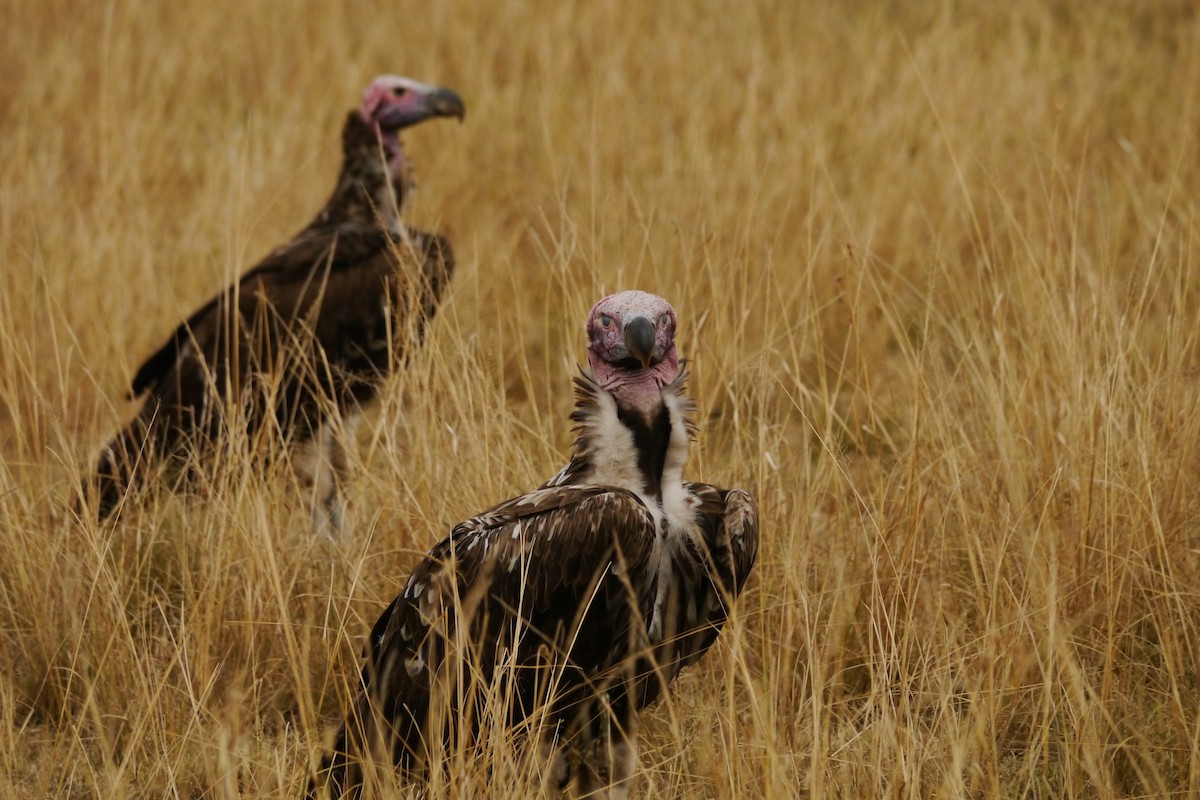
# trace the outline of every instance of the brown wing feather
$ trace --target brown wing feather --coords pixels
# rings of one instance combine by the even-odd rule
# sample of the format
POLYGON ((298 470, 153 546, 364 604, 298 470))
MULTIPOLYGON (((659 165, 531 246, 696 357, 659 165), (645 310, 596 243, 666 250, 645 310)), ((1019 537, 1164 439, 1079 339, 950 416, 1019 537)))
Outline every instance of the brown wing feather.
MULTIPOLYGON (((513 666, 511 724, 519 723, 539 701, 548 663, 559 667, 556 702, 560 705, 578 702, 578 693, 627 661, 637 644, 652 587, 638 584, 638 576, 647 574, 654 543, 655 521, 633 493, 607 487, 565 486, 535 491, 499 505, 459 525, 416 566, 405 588, 374 625, 359 700, 323 769, 335 796, 361 781, 358 762, 366 751, 377 761, 389 759, 407 768, 418 767, 423 759, 432 715, 438 714, 438 681, 457 671, 448 667, 455 652, 471 651, 463 656, 487 683, 501 660, 513 666)), ((441 691, 442 701, 458 696, 456 691, 441 691)), ((453 719, 471 716, 458 706, 453 719)))
POLYGON ((406 356, 422 337, 455 264, 449 243, 440 236, 414 231, 400 239, 380 229, 341 228, 308 230, 255 266, 236 283, 195 311, 139 369, 132 382, 132 394, 147 396, 139 415, 104 449, 96 475, 101 517, 106 516, 133 479, 138 460, 164 459, 193 439, 207 440, 219 435, 227 408, 242 404, 254 429, 273 417, 282 434, 306 436, 315 422, 334 405, 343 410, 371 399, 392 364, 406 356))
POLYGON ((759 515, 757 503, 751 495, 741 489, 723 489, 704 483, 684 482, 685 490, 698 502, 697 511, 702 532, 709 551, 709 559, 720 583, 720 589, 727 599, 736 598, 740 593, 756 560, 759 540, 759 515))
POLYGON ((320 230, 303 233, 286 246, 276 250, 233 285, 210 300, 181 323, 159 350, 142 364, 131 383, 133 395, 164 388, 172 373, 180 368, 179 359, 190 344, 212 366, 221 357, 220 342, 231 319, 230 308, 235 304, 244 327, 266 306, 285 325, 314 314, 316 341, 328 352, 361 349, 383 321, 381 299, 387 298, 406 311, 422 311, 426 317, 431 316, 454 263, 449 243, 441 237, 413 231, 406 242, 376 229, 340 231, 320 230), (415 260, 420 270, 404 269, 415 260), (368 323, 350 324, 365 316, 368 323))
POLYGON ((652 661, 639 668, 641 679, 638 694, 639 708, 651 704, 661 695, 683 668, 697 662, 714 643, 728 617, 729 607, 741 592, 756 559, 759 539, 758 508, 753 497, 740 489, 723 489, 707 484, 685 482, 684 486, 692 501, 702 541, 674 555, 668 615, 672 617, 664 626, 664 640, 654 647, 652 661))

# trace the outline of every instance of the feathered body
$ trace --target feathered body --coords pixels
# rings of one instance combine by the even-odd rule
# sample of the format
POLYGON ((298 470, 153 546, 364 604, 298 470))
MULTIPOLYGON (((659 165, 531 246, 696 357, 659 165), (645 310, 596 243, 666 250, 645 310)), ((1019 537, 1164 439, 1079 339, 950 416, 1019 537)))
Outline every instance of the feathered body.
POLYGON ((345 454, 328 421, 335 415, 350 419, 375 395, 387 373, 419 343, 443 295, 454 266, 452 250, 444 238, 405 227, 399 214, 411 186, 410 168, 398 136, 399 129, 434 116, 463 116, 463 102, 452 92, 392 76, 380 76, 366 89, 361 107, 348 114, 343 129, 343 162, 336 186, 321 212, 300 232, 182 322, 161 347, 142 364, 132 381, 131 397, 145 397, 138 415, 102 452, 92 486, 101 519, 109 515, 128 491, 169 460, 184 460, 207 449, 227 433, 230 420, 243 419, 251 435, 279 436, 298 446, 296 468, 317 494, 316 511, 337 527, 345 454))
POLYGON ((509 695, 504 724, 537 730, 553 783, 586 794, 625 797, 634 770, 637 712, 656 699, 682 668, 698 660, 714 641, 756 558, 758 537, 757 505, 748 493, 684 481, 682 474, 694 429, 684 374, 674 347, 675 312, 660 298, 636 291, 602 299, 589 318, 591 372, 576 378, 576 439, 569 464, 541 487, 498 505, 457 526, 415 568, 404 589, 374 625, 362 678, 362 692, 318 778, 335 796, 356 791, 363 778, 362 761, 393 762, 417 774, 447 741, 478 736, 480 694, 501 681, 509 695))

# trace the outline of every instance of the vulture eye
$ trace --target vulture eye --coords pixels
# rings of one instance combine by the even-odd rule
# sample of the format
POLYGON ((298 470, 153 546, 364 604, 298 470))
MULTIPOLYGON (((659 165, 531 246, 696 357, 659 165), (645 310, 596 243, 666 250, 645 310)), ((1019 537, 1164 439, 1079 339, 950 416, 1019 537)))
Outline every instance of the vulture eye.
POLYGON ((602 328, 607 330, 613 327, 613 321, 612 317, 606 314, 602 314, 600 317, 600 323, 602 328))
POLYGON ((660 327, 667 327, 670 322, 670 314, 664 313, 660 318, 659 323, 660 327))
POLYGON ((407 94, 407 89, 403 87, 395 87, 392 91, 394 96, 397 98, 400 98, 407 94))

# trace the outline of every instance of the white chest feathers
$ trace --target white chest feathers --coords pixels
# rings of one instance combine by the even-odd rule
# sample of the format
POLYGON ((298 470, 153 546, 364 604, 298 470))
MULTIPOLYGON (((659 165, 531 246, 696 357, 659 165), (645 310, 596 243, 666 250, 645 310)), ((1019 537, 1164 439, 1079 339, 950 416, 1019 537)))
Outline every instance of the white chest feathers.
POLYGON ((625 489, 637 495, 652 513, 660 531, 678 526, 690 528, 694 518, 682 483, 682 472, 687 459, 689 444, 688 428, 682 402, 674 393, 666 392, 663 397, 668 414, 670 430, 660 483, 661 498, 651 492, 642 473, 634 433, 620 418, 616 402, 609 393, 599 393, 595 414, 589 422, 592 434, 591 471, 586 482, 590 484, 612 486, 625 489))
POLYGON ((606 393, 601 393, 592 425, 591 473, 588 483, 620 487, 635 493, 651 512, 655 522, 655 539, 652 569, 644 576, 653 586, 653 605, 650 610, 648 632, 651 642, 661 642, 668 633, 666 622, 668 598, 679 558, 687 558, 689 541, 699 536, 694 507, 684 486, 682 474, 686 461, 690 442, 685 402, 671 391, 663 396, 670 426, 666 451, 658 493, 651 493, 641 470, 634 433, 620 418, 615 400, 606 393))

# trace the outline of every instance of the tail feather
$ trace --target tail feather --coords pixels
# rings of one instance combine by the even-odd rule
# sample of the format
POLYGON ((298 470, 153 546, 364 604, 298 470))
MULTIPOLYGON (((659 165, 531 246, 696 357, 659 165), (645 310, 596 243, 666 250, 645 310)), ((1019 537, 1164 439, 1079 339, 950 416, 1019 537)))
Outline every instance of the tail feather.
POLYGON ((97 520, 102 522, 111 516, 124 501, 128 494, 133 491, 143 469, 138 469, 145 457, 145 432, 136 421, 126 428, 102 449, 94 473, 84 478, 82 496, 85 510, 94 503, 97 520))
POLYGON ((364 694, 355 705, 355 710, 339 729, 332 749, 322 757, 321 768, 310 783, 309 800, 316 800, 322 796, 322 789, 330 800, 340 800, 344 797, 359 798, 362 794, 364 781, 363 766, 364 758, 369 758, 363 744, 369 740, 368 726, 362 724, 365 720, 361 713, 368 704, 364 694))
POLYGON ((423 771, 425 745, 420 721, 425 709, 422 703, 416 710, 395 702, 382 707, 371 690, 364 690, 341 726, 332 749, 322 757, 320 769, 310 782, 308 797, 312 800, 325 796, 332 800, 362 797, 369 773, 379 778, 378 770, 394 770, 411 779, 423 771), (391 715, 384 712, 384 707, 391 707, 391 715))
POLYGON ((323 757, 320 768, 315 776, 310 779, 308 794, 309 800, 317 800, 323 796, 333 800, 340 800, 343 796, 356 797, 361 789, 361 776, 356 764, 347 753, 346 729, 343 725, 331 752, 323 757))
POLYGON ((83 514, 94 503, 97 521, 104 522, 131 496, 144 486, 152 471, 183 444, 184 437, 177 425, 167 424, 145 409, 115 437, 102 448, 94 472, 82 480, 83 514))

